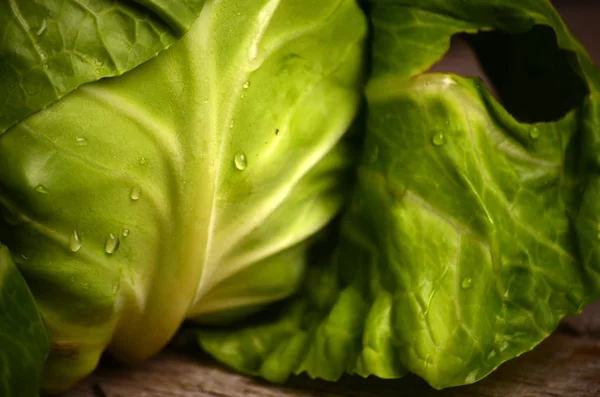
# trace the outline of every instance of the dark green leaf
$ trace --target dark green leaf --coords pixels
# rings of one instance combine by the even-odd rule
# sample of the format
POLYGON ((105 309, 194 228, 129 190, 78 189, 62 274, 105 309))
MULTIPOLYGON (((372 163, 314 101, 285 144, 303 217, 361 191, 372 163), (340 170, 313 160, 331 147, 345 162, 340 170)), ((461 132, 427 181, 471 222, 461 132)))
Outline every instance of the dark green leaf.
POLYGON ((139 0, 137 4, 120 0, 39 0, 35 1, 13 0, 0 0, 0 134, 29 115, 44 108, 83 84, 112 76, 120 75, 153 57, 173 43, 176 39, 187 31, 200 12, 205 0, 170 1, 152 0, 139 0))
POLYGON ((32 397, 38 395, 43 365, 49 349, 49 343, 45 327, 28 287, 15 266, 6 247, 0 245, 0 395, 4 397, 32 397))

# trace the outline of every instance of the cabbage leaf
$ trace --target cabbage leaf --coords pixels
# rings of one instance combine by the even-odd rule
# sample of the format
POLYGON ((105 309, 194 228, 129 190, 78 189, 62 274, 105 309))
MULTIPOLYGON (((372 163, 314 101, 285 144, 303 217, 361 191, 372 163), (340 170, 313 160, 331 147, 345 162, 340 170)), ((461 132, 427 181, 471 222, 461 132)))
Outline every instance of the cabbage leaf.
POLYGON ((0 245, 0 347, 0 391, 0 395, 7 397, 32 397, 38 395, 44 362, 48 353, 49 343, 44 324, 31 293, 25 281, 14 264, 7 248, 0 245))
MULTIPOLYGON (((336 249, 314 262, 301 293, 280 308, 236 329, 200 330, 198 343, 217 359, 241 371, 279 382, 298 373, 333 381, 346 373, 394 379, 412 371, 437 389, 473 383, 497 368, 500 364, 533 348, 553 331, 562 317, 579 312, 583 305, 600 295, 598 161, 600 130, 600 75, 579 43, 571 36, 552 7, 545 1, 383 1, 371 1, 371 74, 367 90, 368 109, 366 135, 351 202, 343 214, 336 249), (526 83, 552 68, 567 68, 560 71, 562 80, 548 82, 573 108, 567 109, 522 101, 511 91, 500 92, 506 108, 493 98, 480 79, 426 71, 445 54, 454 33, 505 32, 516 52, 526 32, 534 35, 532 53, 523 55, 516 67, 536 66, 535 71, 492 75, 526 98, 526 83), (550 37, 559 50, 552 52, 542 39, 550 37), (506 110, 512 106, 520 110, 520 120, 506 110), (554 57, 565 53, 568 63, 554 57)), ((484 68, 499 64, 505 54, 480 54, 484 68)), ((539 101, 549 94, 536 92, 539 101)))
POLYGON ((1 0, 0 5, 0 118, 0 133, 35 112, 41 110, 83 84, 107 77, 120 75, 155 56, 187 32, 201 11, 205 0, 172 1, 168 0, 140 0, 136 2, 117 0, 1 0))
POLYGON ((62 391, 92 371, 105 349, 128 362, 144 359, 164 348, 185 318, 202 323, 221 323, 248 316, 265 305, 295 293, 304 276, 306 248, 312 238, 339 212, 349 185, 348 172, 356 159, 345 135, 354 119, 362 99, 365 25, 365 17, 353 0, 265 0, 249 2, 207 1, 188 33, 164 52, 122 75, 84 84, 50 106, 17 123, 0 136, 0 202, 7 230, 0 238, 10 248, 46 322, 52 346, 44 375, 44 391, 62 391))

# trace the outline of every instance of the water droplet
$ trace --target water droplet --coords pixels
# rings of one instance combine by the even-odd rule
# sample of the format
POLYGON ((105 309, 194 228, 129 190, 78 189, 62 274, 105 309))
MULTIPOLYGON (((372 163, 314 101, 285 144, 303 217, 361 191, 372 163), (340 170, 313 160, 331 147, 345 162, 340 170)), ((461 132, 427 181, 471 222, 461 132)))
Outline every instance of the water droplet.
POLYGON ((76 279, 75 276, 71 276, 70 279, 71 283, 75 283, 76 279))
POLYGON ((235 155, 234 162, 237 169, 241 171, 247 168, 247 161, 246 156, 242 153, 240 153, 235 155))
POLYGON ((119 245, 120 241, 118 236, 112 233, 110 233, 107 237, 105 243, 105 252, 108 254, 112 254, 118 250, 119 245))
POLYGON ((472 285, 472 279, 470 278, 464 278, 461 283, 461 288, 466 289, 470 288, 472 285))
POLYGON ((240 96, 240 99, 244 99, 245 98, 245 94, 243 92, 240 96))
POLYGON ((47 21, 48 20, 44 19, 40 27, 36 33, 37 36, 41 36, 45 31, 47 27, 47 21))
POLYGON ((87 144, 87 139, 83 137, 77 137, 76 140, 76 145, 79 146, 86 146, 87 144))
POLYGON ((369 159, 371 163, 375 163, 377 161, 379 154, 379 147, 376 145, 375 145, 369 157, 369 159))
POLYGON ((233 129, 234 127, 234 122, 235 121, 231 120, 229 126, 230 129, 233 129))
POLYGON ((206 96, 203 100, 203 104, 204 102, 205 104, 208 103, 209 100, 206 96))
POLYGON ((130 199, 134 201, 136 201, 140 199, 141 195, 141 191, 140 187, 136 185, 131 188, 130 195, 130 199))
POLYGON ((537 139, 539 137, 540 133, 540 132, 539 128, 535 127, 532 127, 529 132, 529 136, 533 139, 537 139))
POLYGON ((78 233, 75 229, 70 237, 69 242, 69 248, 72 252, 76 252, 80 250, 82 246, 82 242, 78 233))
POLYGON ((43 185, 39 184, 33 189, 38 193, 46 195, 49 194, 49 190, 45 187, 43 185))
POLYGON ((245 89, 248 89, 250 86, 250 81, 246 81, 243 85, 244 90, 245 89))
POLYGON ((439 132, 432 136, 432 143, 436 146, 440 146, 444 144, 446 140, 445 136, 440 132, 439 132))
POLYGON ((125 237, 129 236, 130 232, 130 230, 126 228, 125 227, 122 231, 122 236, 125 237))
POLYGON ((147 159, 146 161, 145 157, 141 157, 139 160, 139 164, 142 165, 146 165, 147 163, 147 159))

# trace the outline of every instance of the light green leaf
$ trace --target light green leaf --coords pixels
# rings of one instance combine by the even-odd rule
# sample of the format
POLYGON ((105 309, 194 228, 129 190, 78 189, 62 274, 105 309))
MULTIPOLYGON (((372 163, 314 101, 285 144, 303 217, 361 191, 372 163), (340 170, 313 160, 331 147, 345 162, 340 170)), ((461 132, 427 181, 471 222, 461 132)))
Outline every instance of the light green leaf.
POLYGON ((234 330, 203 330, 198 333, 199 344, 216 358, 240 370, 280 382, 297 373, 336 381, 344 372, 398 378, 408 369, 438 388, 469 384, 484 377, 504 362, 531 349, 551 333, 564 316, 578 312, 584 304, 600 295, 598 179, 600 143, 599 73, 579 43, 568 32, 554 10, 544 1, 422 1, 372 0, 370 9, 373 31, 371 78, 367 91, 368 124, 352 202, 345 211, 334 256, 317 261, 298 296, 275 314, 234 330), (444 74, 425 73, 448 49, 452 34, 503 31, 500 43, 495 33, 485 33, 473 44, 494 83, 500 81, 508 88, 501 93, 506 109, 495 100, 479 80, 444 74), (511 69, 491 70, 517 55, 523 61, 511 69), (525 91, 531 79, 537 84, 535 92, 525 91), (498 51, 498 42, 508 53, 498 51))
POLYGON ((85 84, 48 108, 25 119, 0 136, 0 205, 9 224, 6 241, 12 251, 30 258, 19 265, 46 320, 54 348, 47 365, 44 386, 49 392, 64 389, 94 369, 105 348, 125 360, 145 359, 165 346, 185 318, 205 323, 230 322, 295 293, 304 275, 306 245, 339 211, 348 187, 348 170, 357 158, 344 137, 360 106, 363 77, 365 18, 352 0, 307 1, 265 0, 252 2, 208 1, 188 34, 163 53, 122 76, 85 84))
POLYGON ((489 95, 479 82, 453 76, 432 74, 415 78, 405 86, 389 85, 388 92, 370 91, 369 133, 365 146, 365 153, 378 152, 377 158, 366 156, 359 170, 359 181, 355 199, 366 204, 350 216, 343 231, 349 241, 364 241, 365 247, 380 253, 378 286, 393 295, 394 339, 399 345, 397 353, 405 366, 437 388, 471 383, 482 378, 503 362, 532 348, 552 332, 562 317, 577 312, 596 289, 586 290, 586 276, 569 215, 577 208, 573 189, 579 182, 566 160, 570 144, 580 132, 581 126, 575 113, 558 122, 529 125, 516 123, 489 95))
POLYGON ((348 258, 357 253, 347 265, 335 259, 329 262, 332 241, 325 240, 319 244, 318 255, 312 258, 318 262, 309 269, 303 288, 293 300, 262 315, 250 325, 236 330, 219 328, 199 331, 197 339, 203 349, 233 368, 275 382, 283 382, 292 374, 305 373, 312 377, 330 380, 336 380, 346 372, 367 376, 372 374, 384 378, 397 378, 407 373, 397 359, 396 348, 389 338, 392 330, 390 306, 390 296, 383 291, 374 303, 368 295, 363 295, 357 286, 349 285, 345 288, 339 274, 346 272, 341 268, 352 263, 350 268, 366 270, 373 262, 362 250, 349 249, 348 258), (365 266, 355 266, 363 262, 365 266))

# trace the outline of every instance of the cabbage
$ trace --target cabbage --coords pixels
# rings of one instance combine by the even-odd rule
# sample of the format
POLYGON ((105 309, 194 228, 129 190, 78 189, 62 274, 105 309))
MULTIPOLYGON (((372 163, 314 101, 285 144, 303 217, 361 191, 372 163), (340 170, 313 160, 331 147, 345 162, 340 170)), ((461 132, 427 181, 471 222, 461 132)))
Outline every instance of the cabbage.
POLYGON ((477 382, 506 361, 531 349, 552 333, 562 318, 580 311, 584 304, 600 296, 599 224, 600 118, 600 73, 548 4, 541 1, 507 1, 451 2, 446 0, 394 1, 371 1, 371 75, 365 92, 368 104, 367 122, 351 200, 344 210, 334 249, 321 249, 299 294, 282 307, 237 328, 196 330, 199 345, 222 362, 241 371, 279 383, 295 373, 335 381, 345 373, 395 379, 411 371, 438 389, 477 382), (452 34, 484 32, 469 39, 503 102, 501 106, 480 79, 427 71, 447 52, 452 34))
POLYGON ((0 210, 0 368, 0 395, 22 397, 63 391, 93 371, 105 351, 128 363, 148 359, 179 335, 234 369, 280 383, 297 373, 334 381, 345 373, 394 379, 412 371, 437 389, 479 381, 504 362, 535 347, 555 329, 560 320, 600 296, 600 72, 546 0, 412 0, 253 0, 23 1, 0 2, 0 210), (489 80, 430 71, 443 56, 455 35, 463 35, 476 54, 489 80))
MULTIPOLYGON (((187 34, 159 55, 119 76, 81 85, 51 105, 19 121, 0 136, 0 199, 5 221, 3 241, 8 245, 44 319, 51 344, 42 386, 47 393, 63 390, 92 371, 106 348, 125 361, 147 359, 166 345, 185 318, 204 323, 221 323, 246 316, 266 304, 294 294, 304 275, 306 245, 340 210, 348 183, 348 170, 355 158, 345 136, 361 102, 365 18, 353 1, 341 0, 304 2, 271 0, 254 2, 208 1, 187 34)), ((88 18, 102 18, 109 12, 118 24, 124 14, 110 8, 88 18)), ((136 45, 115 49, 135 54, 136 45)), ((108 43, 115 32, 105 32, 108 43)))

